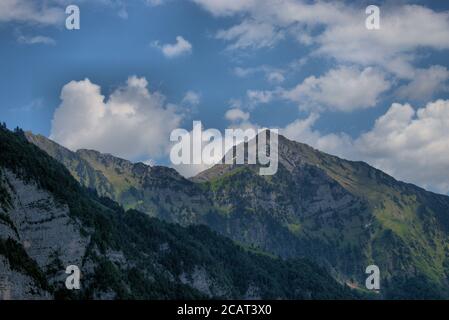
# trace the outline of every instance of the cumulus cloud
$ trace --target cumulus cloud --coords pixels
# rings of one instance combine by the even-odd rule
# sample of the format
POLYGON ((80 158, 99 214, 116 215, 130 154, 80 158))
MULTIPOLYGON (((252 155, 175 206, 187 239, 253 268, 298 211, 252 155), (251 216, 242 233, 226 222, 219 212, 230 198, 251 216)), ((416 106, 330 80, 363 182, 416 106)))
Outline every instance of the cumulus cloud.
MULTIPOLYGON (((348 112, 359 109, 364 109, 376 106, 381 94, 389 90, 392 84, 385 73, 375 68, 369 67, 362 69, 356 67, 340 66, 335 69, 332 69, 320 77, 312 76, 308 77, 292 89, 286 89, 279 87, 272 90, 247 90, 246 95, 250 106, 269 103, 276 99, 283 99, 295 102, 302 110, 312 110, 315 112, 320 112, 326 110, 348 112)), ((284 79, 282 74, 272 76, 281 78, 276 81, 281 81, 284 79)), ((244 69, 238 69, 240 73, 249 72, 244 69)))
POLYGON ((192 51, 192 46, 190 42, 189 42, 181 36, 177 36, 176 38, 176 42, 173 44, 167 44, 161 45, 157 42, 153 43, 153 45, 161 50, 165 57, 170 58, 174 58, 182 55, 191 53, 192 51))
POLYGON ((437 100, 416 111, 410 105, 393 104, 386 114, 377 119, 373 129, 359 137, 355 143, 357 150, 374 165, 387 171, 397 178, 412 182, 427 188, 446 193, 449 191, 449 100, 437 100))
POLYGON ((101 94, 101 88, 87 79, 80 81, 71 81, 64 86, 61 92, 61 103, 55 111, 53 118, 50 138, 72 150, 83 148, 93 149, 129 159, 150 159, 167 154, 169 145, 170 132, 180 125, 181 118, 178 114, 174 105, 166 103, 165 98, 161 93, 148 91, 148 84, 146 79, 133 76, 128 79, 126 84, 112 92, 108 98, 101 94))
POLYGON ((394 103, 387 112, 376 120, 372 129, 355 138, 350 137, 343 133, 322 134, 313 127, 319 116, 314 113, 305 119, 298 119, 282 129, 281 133, 294 140, 307 143, 321 150, 346 158, 356 160, 363 160, 401 180, 412 183, 437 192, 449 193, 449 130, 449 100, 438 100, 429 103, 424 107, 415 110, 411 105, 394 103))
POLYGON ((390 83, 382 72, 372 68, 366 68, 362 70, 352 67, 343 66, 336 69, 332 69, 322 76, 318 78, 314 76, 308 77, 294 88, 290 90, 286 90, 281 94, 286 99, 297 102, 303 108, 326 108, 339 111, 352 111, 356 109, 360 109, 372 107, 376 105, 379 95, 389 89, 390 83))

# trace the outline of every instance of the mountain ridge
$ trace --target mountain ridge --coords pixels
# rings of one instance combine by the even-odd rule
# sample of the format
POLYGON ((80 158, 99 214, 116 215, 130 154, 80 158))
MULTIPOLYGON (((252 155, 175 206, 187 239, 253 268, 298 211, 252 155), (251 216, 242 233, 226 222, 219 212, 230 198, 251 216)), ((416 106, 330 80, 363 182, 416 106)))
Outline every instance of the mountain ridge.
MULTIPOLYGON (((142 198, 131 200, 138 205, 139 200, 154 202, 159 211, 141 210, 151 215, 184 225, 204 224, 239 243, 283 257, 306 257, 324 265, 338 280, 361 287, 364 283, 364 269, 370 264, 379 265, 383 282, 391 287, 390 283, 405 286, 410 282, 424 280, 423 286, 447 286, 449 259, 449 197, 432 193, 411 184, 401 182, 363 162, 354 162, 323 153, 310 147, 279 136, 279 170, 274 176, 259 176, 254 165, 229 165, 219 164, 188 180, 175 174, 179 181, 163 174, 152 176, 157 182, 143 188, 142 198), (171 195, 156 204, 154 194, 167 195, 171 195), (160 206, 171 201, 171 205, 165 207, 169 214, 163 213, 160 206)), ((101 185, 94 188, 101 193, 101 185)), ((124 203, 123 199, 117 198, 117 202, 124 203)), ((39 147, 45 150, 45 143, 39 147)))
POLYGON ((99 198, 96 193, 81 186, 64 166, 26 140, 23 132, 18 130, 14 133, 0 127, 0 261, 0 299, 204 299, 208 298, 239 299, 339 299, 359 298, 358 294, 339 284, 328 275, 325 270, 306 260, 281 260, 249 251, 212 231, 207 226, 192 226, 185 228, 156 219, 134 210, 126 211, 115 202, 107 198, 99 198), (82 271, 81 290, 69 291, 64 287, 65 267, 69 264, 76 264, 82 271))

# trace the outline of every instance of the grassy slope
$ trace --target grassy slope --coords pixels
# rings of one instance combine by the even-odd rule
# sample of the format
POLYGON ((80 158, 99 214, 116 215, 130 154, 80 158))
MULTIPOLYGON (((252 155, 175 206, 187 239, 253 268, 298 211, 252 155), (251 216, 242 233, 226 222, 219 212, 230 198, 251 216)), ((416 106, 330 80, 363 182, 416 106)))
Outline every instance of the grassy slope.
POLYGON ((390 231, 403 242, 411 250, 410 254, 414 264, 418 270, 433 280, 439 281, 446 277, 446 271, 443 265, 446 259, 446 254, 449 250, 449 246, 446 226, 438 217, 442 214, 449 215, 449 201, 445 200, 446 207, 440 207, 436 211, 426 206, 428 198, 434 196, 429 192, 408 184, 397 181, 380 171, 359 162, 348 162, 331 156, 326 155, 317 163, 322 166, 330 176, 351 192, 368 201, 370 208, 382 227, 373 237, 373 242, 382 241, 382 237, 386 229, 390 231), (424 217, 419 213, 424 207, 427 211, 424 217))

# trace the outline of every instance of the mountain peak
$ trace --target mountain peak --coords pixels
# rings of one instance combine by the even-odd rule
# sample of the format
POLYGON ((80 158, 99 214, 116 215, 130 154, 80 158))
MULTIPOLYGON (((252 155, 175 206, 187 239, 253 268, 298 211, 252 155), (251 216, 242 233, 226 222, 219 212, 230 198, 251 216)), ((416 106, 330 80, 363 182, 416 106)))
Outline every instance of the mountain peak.
MULTIPOLYGON (((306 163, 312 165, 319 165, 323 157, 338 158, 334 156, 329 155, 317 150, 306 144, 290 140, 283 135, 272 132, 267 136, 267 129, 261 132, 250 141, 255 142, 256 150, 256 154, 258 151, 258 145, 259 137, 263 136, 268 147, 270 145, 271 137, 275 135, 277 139, 276 150, 273 151, 276 153, 277 160, 284 168, 291 172, 296 167, 306 163)), ((227 152, 227 155, 217 164, 212 167, 201 172, 191 179, 194 181, 205 181, 225 174, 243 165, 248 165, 248 142, 243 142, 239 145, 244 147, 245 157, 244 155, 245 164, 236 164, 235 161, 236 158, 235 153, 237 146, 235 146, 227 152), (225 164, 225 158, 227 157, 231 158, 231 153, 234 164, 225 164)), ((258 167, 260 164, 252 165, 248 166, 258 167)))

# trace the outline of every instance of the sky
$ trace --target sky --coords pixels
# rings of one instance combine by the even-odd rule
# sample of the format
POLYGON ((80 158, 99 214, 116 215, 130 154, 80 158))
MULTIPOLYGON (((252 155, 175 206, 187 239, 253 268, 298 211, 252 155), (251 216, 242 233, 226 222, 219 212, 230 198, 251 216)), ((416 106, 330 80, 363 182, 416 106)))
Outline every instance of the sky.
MULTIPOLYGON (((204 128, 276 128, 287 137, 350 160, 362 160, 400 179, 439 193, 449 193, 449 1, 376 1, 236 0, 0 0, 0 121, 5 121, 9 128, 19 127, 44 135, 73 150, 84 148, 94 149, 131 160, 169 166, 170 134, 176 127, 192 130, 192 121, 202 121, 204 128), (366 29, 366 7, 372 3, 380 8, 380 30, 366 29), (80 30, 66 29, 66 7, 73 4, 80 8, 80 30)), ((184 175, 191 176, 205 166, 176 168, 184 175)))

